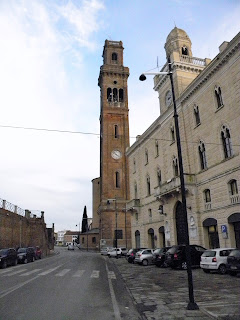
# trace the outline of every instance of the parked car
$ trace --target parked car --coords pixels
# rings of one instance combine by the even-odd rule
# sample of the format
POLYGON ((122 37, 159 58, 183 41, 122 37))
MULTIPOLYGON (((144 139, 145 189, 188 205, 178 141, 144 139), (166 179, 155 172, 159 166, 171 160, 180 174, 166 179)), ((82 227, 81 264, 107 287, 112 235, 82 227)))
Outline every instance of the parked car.
POLYGON ((157 267, 167 267, 167 265, 165 261, 166 253, 171 247, 163 247, 165 248, 157 249, 155 250, 153 254, 153 261, 157 267))
POLYGON ((42 257, 42 251, 39 246, 36 246, 35 249, 35 259, 41 259, 42 257))
POLYGON ((6 268, 8 266, 13 265, 13 266, 17 265, 18 260, 17 257, 17 253, 15 249, 13 248, 7 248, 5 249, 1 249, 0 252, 0 267, 2 268, 6 268))
POLYGON ((210 270, 217 270, 220 274, 224 274, 228 271, 226 266, 227 262, 227 258, 228 256, 234 248, 217 248, 215 249, 206 250, 202 255, 201 258, 200 266, 206 274, 210 272, 210 270))
POLYGON ((153 262, 153 254, 154 250, 152 249, 145 249, 138 251, 135 256, 135 262, 139 264, 141 264, 145 266, 149 265, 147 264, 152 264, 153 262))
POLYGON ((146 249, 147 248, 133 248, 129 250, 126 255, 126 258, 129 263, 134 263, 136 253, 141 250, 146 249))
POLYGON ((107 256, 109 251, 113 249, 113 247, 102 247, 100 251, 101 255, 106 255, 107 256))
MULTIPOLYGON (((166 253, 166 255, 165 260, 167 265, 174 269, 178 268, 186 270, 187 269, 186 256, 186 246, 184 245, 173 245, 166 253)), ((191 262, 192 266, 196 267, 200 267, 200 262, 201 256, 206 249, 200 246, 196 245, 190 245, 191 262)))
POLYGON ((235 274, 240 273, 240 249, 235 249, 231 251, 231 252, 227 258, 227 270, 230 275, 237 275, 235 274))
POLYGON ((108 251, 108 256, 109 258, 114 257, 120 257, 122 256, 122 252, 121 248, 112 248, 112 249, 108 251))
POLYGON ((19 248, 17 251, 17 255, 18 263, 23 263, 34 262, 35 260, 35 251, 33 247, 29 247, 25 248, 19 248))
POLYGON ((74 245, 70 244, 68 246, 68 250, 74 250, 74 245))

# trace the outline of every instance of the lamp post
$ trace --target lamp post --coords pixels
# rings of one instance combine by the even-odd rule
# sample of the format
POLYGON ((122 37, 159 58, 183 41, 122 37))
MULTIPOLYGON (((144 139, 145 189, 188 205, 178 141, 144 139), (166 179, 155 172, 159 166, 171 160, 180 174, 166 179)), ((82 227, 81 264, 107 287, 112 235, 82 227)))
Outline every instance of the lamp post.
POLYGON ((180 135, 177 110, 176 105, 174 88, 173 79, 173 75, 170 57, 168 57, 168 65, 169 71, 167 72, 143 73, 138 79, 142 81, 146 80, 146 75, 168 75, 170 78, 172 94, 174 110, 174 118, 176 135, 179 166, 180 180, 181 184, 182 206, 182 212, 184 220, 184 230, 186 250, 186 259, 188 279, 189 302, 187 308, 189 310, 198 310, 199 308, 197 304, 195 303, 194 298, 193 285, 192 276, 191 259, 189 241, 188 222, 187 218, 186 195, 186 191, 185 187, 183 167, 180 135))
POLYGON ((116 259, 118 259, 117 250, 118 244, 118 240, 117 229, 118 225, 117 220, 118 220, 117 211, 117 199, 115 198, 111 199, 108 199, 107 201, 107 205, 109 205, 111 201, 114 201, 115 203, 115 230, 116 228, 115 233, 115 241, 116 255, 116 259))

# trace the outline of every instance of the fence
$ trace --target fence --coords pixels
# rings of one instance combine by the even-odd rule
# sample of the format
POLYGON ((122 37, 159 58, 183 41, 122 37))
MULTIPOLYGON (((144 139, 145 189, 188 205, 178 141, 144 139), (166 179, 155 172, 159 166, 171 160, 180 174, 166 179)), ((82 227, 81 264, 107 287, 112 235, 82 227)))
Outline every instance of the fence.
POLYGON ((36 217, 41 217, 43 213, 43 211, 37 210, 32 210, 32 211, 25 209, 23 209, 7 201, 0 198, 0 208, 2 208, 8 211, 15 213, 19 215, 24 216, 31 218, 36 217))

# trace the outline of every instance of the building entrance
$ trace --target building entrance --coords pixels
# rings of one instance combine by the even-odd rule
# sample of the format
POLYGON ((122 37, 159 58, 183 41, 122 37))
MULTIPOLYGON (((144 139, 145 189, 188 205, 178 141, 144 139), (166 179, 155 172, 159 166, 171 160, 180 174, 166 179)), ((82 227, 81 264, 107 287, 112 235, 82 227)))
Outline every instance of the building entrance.
POLYGON ((154 231, 151 227, 148 231, 148 240, 149 248, 153 248, 152 249, 155 247, 154 244, 154 231))
POLYGON ((240 213, 234 213, 236 214, 232 214, 228 219, 228 222, 233 224, 234 228, 235 239, 236 243, 236 247, 240 249, 240 213))
POLYGON ((203 221, 203 227, 207 228, 208 233, 209 247, 210 249, 219 248, 219 238, 217 226, 217 220, 213 218, 209 218, 203 221))

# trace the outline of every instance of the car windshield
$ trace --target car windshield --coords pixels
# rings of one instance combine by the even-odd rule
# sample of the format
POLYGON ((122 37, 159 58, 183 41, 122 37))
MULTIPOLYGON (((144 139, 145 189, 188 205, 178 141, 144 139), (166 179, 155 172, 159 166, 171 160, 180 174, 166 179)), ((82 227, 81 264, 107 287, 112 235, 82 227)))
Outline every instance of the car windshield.
POLYGON ((210 250, 205 251, 202 255, 204 257, 215 257, 216 255, 216 251, 210 250))
POLYGON ((229 255, 229 256, 240 257, 240 250, 233 250, 229 255))
POLYGON ((0 250, 0 255, 4 255, 7 254, 7 249, 4 249, 0 250))

